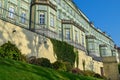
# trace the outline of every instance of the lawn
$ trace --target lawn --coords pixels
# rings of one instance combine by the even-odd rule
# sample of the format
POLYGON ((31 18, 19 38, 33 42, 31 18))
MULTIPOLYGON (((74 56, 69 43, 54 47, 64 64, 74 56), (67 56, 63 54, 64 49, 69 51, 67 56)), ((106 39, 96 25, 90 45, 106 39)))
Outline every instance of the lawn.
POLYGON ((23 62, 15 61, 7 59, 1 59, 0 57, 0 80, 99 80, 101 79, 97 79, 90 77, 82 76, 73 74, 71 73, 56 71, 52 69, 46 68, 45 68, 38 66, 30 64, 24 63, 23 62))

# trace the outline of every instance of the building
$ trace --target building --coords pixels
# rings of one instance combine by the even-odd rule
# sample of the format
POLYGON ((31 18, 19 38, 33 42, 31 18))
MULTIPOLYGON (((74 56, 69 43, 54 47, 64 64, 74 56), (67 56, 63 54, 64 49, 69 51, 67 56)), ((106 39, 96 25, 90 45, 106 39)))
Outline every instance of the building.
MULTIPOLYGON (((79 50, 79 55, 80 59, 79 66, 80 69, 83 69, 82 65, 83 61, 87 62, 85 67, 86 69, 94 71, 100 74, 103 74, 103 68, 102 57, 112 56, 116 56, 117 54, 116 50, 114 47, 114 43, 111 37, 106 34, 106 33, 101 31, 101 30, 96 28, 92 22, 85 16, 81 10, 77 8, 77 7, 72 0, 0 0, 0 24, 1 26, 5 25, 9 22, 9 27, 8 25, 4 27, 1 28, 0 31, 2 35, 0 36, 1 40, 0 39, 0 44, 4 43, 8 40, 12 41, 26 54, 30 54, 29 56, 45 57, 50 58, 51 61, 55 61, 55 59, 53 55, 51 59, 51 55, 53 54, 42 54, 48 50, 44 51, 46 49, 41 48, 41 39, 44 39, 44 36, 48 38, 53 38, 58 40, 65 41, 69 44, 73 45, 75 48, 79 50), (19 37, 17 37, 13 34, 15 31, 18 36, 19 34, 19 37), (6 28, 7 32, 4 31, 4 28, 6 28), (19 38, 20 39, 22 40, 20 42, 19 38), (20 27, 19 29, 16 27, 20 27), (22 35, 24 36, 20 36, 20 34, 22 35), (18 42, 14 41, 17 40, 18 42), (10 38, 12 37, 13 39, 10 38), (40 52, 41 54, 38 53, 40 52)), ((52 49, 52 46, 48 47, 52 49)))
POLYGON ((89 20, 76 6, 72 0, 37 0, 33 0, 32 3, 32 15, 37 15, 35 16, 31 16, 31 21, 36 23, 31 24, 31 29, 33 29, 41 33, 45 33, 45 35, 61 40, 65 41, 79 49, 85 51, 87 50, 86 54, 87 54, 96 58, 96 57, 111 56, 115 56, 114 51, 114 43, 110 36, 108 36, 104 31, 103 33, 100 29, 96 29, 92 23, 89 20))
POLYGON ((28 28, 29 30, 29 22, 30 8, 30 0, 0 0, 0 16, 1 18, 6 20, 17 25, 19 25, 25 28, 28 28))

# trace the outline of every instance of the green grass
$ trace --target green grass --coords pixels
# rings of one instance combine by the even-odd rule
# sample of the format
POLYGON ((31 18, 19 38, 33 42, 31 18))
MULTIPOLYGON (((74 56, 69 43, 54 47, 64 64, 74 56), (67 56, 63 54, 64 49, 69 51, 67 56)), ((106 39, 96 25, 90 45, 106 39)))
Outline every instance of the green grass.
POLYGON ((0 80, 98 80, 100 79, 96 79, 91 77, 80 76, 65 72, 56 71, 52 69, 45 68, 38 66, 25 63, 17 61, 10 60, 6 59, 0 59, 0 80))

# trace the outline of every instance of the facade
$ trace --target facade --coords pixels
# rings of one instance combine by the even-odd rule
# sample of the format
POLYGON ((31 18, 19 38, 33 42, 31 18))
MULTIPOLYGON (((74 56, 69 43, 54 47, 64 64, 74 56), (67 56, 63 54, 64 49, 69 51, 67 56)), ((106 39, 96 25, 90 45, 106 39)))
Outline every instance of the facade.
POLYGON ((30 0, 0 0, 0 18, 6 20, 7 21, 15 24, 23 27, 27 29, 29 29, 29 22, 30 8, 30 0))
POLYGON ((117 56, 118 52, 117 54, 116 48, 114 48, 114 43, 110 36, 95 27, 89 20, 81 11, 82 10, 78 9, 72 0, 0 0, 0 34, 1 32, 0 39, 0 44, 5 43, 5 41, 9 40, 16 44, 24 54, 26 54, 29 56, 45 57, 50 59, 53 63, 56 59, 56 55, 55 57, 53 50, 53 47, 50 41, 45 38, 53 38, 58 40, 65 41, 69 44, 73 45, 77 50, 78 48, 79 56, 79 65, 78 65, 81 70, 83 70, 82 61, 85 61, 86 64, 85 69, 87 70, 91 70, 100 74, 103 75, 103 68, 102 57, 113 56, 117 56), (44 42, 44 40, 47 41, 47 46, 44 42), (23 28, 17 28, 19 27, 17 26, 21 27, 23 28), (15 31, 16 35, 14 33, 15 31))
POLYGON ((31 18, 32 22, 36 22, 32 24, 31 25, 31 29, 35 30, 35 31, 46 35, 50 37, 56 38, 56 39, 65 41, 79 49, 86 52, 86 54, 91 56, 96 59, 98 59, 98 57, 111 56, 115 56, 116 54, 115 55, 114 43, 110 36, 108 36, 104 31, 103 33, 100 29, 96 29, 92 23, 89 20, 76 6, 72 0, 37 0, 33 0, 32 3, 32 14, 31 18), (36 16, 33 16, 34 15, 36 16))
POLYGON ((95 28, 94 25, 89 20, 76 6, 72 0, 67 0, 69 1, 63 0, 22 0, 0 0, 0 12, 1 16, 0 17, 3 19, 5 19, 10 22, 20 26, 24 28, 32 30, 38 33, 46 36, 49 37, 64 41, 65 41, 77 48, 81 50, 86 52, 86 54, 92 56, 93 58, 107 56, 115 56, 114 42, 113 41, 106 33, 101 31, 101 30, 95 28))

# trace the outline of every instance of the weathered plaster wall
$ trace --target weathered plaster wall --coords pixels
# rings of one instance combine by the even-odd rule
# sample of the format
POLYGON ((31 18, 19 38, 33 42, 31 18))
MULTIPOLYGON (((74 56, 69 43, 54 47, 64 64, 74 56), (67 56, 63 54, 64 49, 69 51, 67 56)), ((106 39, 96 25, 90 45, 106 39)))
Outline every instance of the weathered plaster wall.
MULTIPOLYGON (((20 27, 4 21, 0 20, 0 45, 3 45, 1 44, 8 42, 6 41, 10 41, 15 44, 16 44, 16 46, 20 49, 22 53, 28 56, 32 56, 43 57, 48 58, 51 62, 55 62, 56 60, 56 55, 55 55, 53 50, 53 46, 50 40, 49 39, 39 35, 28 30, 21 28, 20 27)), ((83 60, 85 60, 85 70, 90 70, 95 71, 95 72, 100 74, 101 73, 100 71, 100 67, 104 67, 103 66, 102 62, 94 61, 92 58, 92 57, 86 55, 86 53, 80 50, 79 51, 79 67, 82 71, 83 69, 83 60)))
POLYGON ((117 57, 105 57, 103 58, 104 72, 106 77, 110 80, 119 80, 119 75, 118 68, 118 64, 116 58, 117 57))
MULTIPOLYGON (((78 53, 79 51, 78 55, 79 53, 79 66, 78 67, 82 70, 84 70, 83 65, 83 61, 85 61, 85 70, 90 70, 95 72, 101 74, 101 67, 103 67, 103 63, 98 61, 93 60, 92 57, 91 57, 85 54, 87 53, 84 52, 79 50, 78 53)), ((76 63, 75 64, 76 66, 76 63)))
POLYGON ((46 38, 30 31, 25 29, 21 28, 20 27, 4 21, 0 20, 0 45, 3 45, 1 44, 8 42, 6 41, 10 41, 15 44, 16 44, 16 46, 20 49, 22 53, 28 56, 32 56, 43 57, 50 59, 51 63, 52 62, 56 61, 56 58, 53 51, 53 46, 49 39, 46 38))

